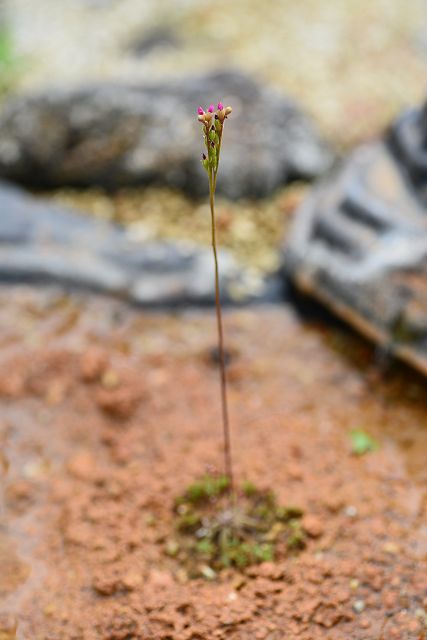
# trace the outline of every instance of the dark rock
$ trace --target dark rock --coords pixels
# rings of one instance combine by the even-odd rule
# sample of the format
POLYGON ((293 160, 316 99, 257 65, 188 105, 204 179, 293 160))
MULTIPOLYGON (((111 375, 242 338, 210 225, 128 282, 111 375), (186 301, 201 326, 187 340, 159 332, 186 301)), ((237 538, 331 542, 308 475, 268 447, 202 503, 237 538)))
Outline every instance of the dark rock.
POLYGON ((388 138, 389 143, 394 153, 398 159, 405 174, 425 206, 427 206, 427 102, 422 109, 412 109, 405 112, 391 128, 388 138))
POLYGON ((154 51, 160 49, 177 49, 180 45, 180 41, 175 32, 168 27, 162 26, 157 28, 156 28, 132 41, 129 48, 133 54, 139 57, 144 57, 154 51))
MULTIPOLYGON (((30 197, 15 188, 0 184, 0 282, 31 282, 39 284, 55 284, 113 294, 140 305, 201 304, 214 302, 214 283, 213 260, 209 249, 199 249, 171 243, 136 243, 121 226, 94 219, 30 197)), ((237 294, 244 302, 271 291, 271 283, 254 292, 246 272, 237 268, 229 254, 221 251, 220 262, 221 284, 224 301, 234 300, 237 294)))
POLYGON ((272 90, 259 86, 247 76, 234 71, 171 80, 158 85, 132 86, 110 83, 71 89, 52 89, 38 94, 15 98, 5 106, 0 117, 0 175, 8 179, 39 187, 100 185, 109 188, 137 184, 160 183, 179 187, 196 196, 207 193, 207 181, 200 160, 203 145, 200 126, 196 119, 197 104, 205 105, 220 99, 233 106, 233 115, 227 124, 218 190, 232 198, 247 196, 264 196, 293 178, 311 178, 319 175, 330 165, 331 155, 307 118, 293 102, 272 90))
POLYGON ((340 168, 314 189, 297 214, 293 229, 285 247, 283 269, 299 290, 316 298, 343 319, 374 341, 427 374, 427 235, 425 198, 420 196, 424 194, 427 181, 427 172, 421 170, 422 158, 420 136, 421 127, 416 134, 413 115, 410 121, 400 121, 387 141, 369 144, 355 151, 340 168), (401 126, 406 132, 403 144, 401 126))

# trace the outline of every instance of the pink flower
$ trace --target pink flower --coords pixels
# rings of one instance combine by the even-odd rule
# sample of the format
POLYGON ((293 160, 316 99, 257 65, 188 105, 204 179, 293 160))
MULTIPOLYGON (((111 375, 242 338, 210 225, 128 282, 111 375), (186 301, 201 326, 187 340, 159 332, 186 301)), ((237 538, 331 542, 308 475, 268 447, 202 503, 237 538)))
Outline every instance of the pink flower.
POLYGON ((224 107, 222 102, 218 102, 217 108, 218 110, 222 110, 224 107))
POLYGON ((204 111, 202 107, 200 105, 197 110, 197 112, 199 115, 203 115, 204 113, 204 111))
POLYGON ((215 110, 215 108, 213 104, 211 104, 208 109, 209 114, 210 113, 213 113, 215 110))

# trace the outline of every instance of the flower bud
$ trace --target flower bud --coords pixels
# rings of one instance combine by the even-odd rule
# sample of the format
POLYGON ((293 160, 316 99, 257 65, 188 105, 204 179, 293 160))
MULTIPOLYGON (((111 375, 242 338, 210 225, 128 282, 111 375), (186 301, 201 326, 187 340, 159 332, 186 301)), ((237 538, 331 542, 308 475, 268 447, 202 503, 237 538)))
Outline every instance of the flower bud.
POLYGON ((210 113, 213 113, 215 110, 215 108, 213 104, 211 104, 208 109, 209 114, 210 113))
POLYGON ((223 106, 222 102, 218 102, 217 108, 219 111, 223 110, 224 107, 223 106))
POLYGON ((204 114, 204 111, 202 107, 200 105, 197 110, 197 112, 199 116, 204 114))
POLYGON ((225 108, 225 115, 226 117, 232 113, 232 108, 229 106, 225 108))

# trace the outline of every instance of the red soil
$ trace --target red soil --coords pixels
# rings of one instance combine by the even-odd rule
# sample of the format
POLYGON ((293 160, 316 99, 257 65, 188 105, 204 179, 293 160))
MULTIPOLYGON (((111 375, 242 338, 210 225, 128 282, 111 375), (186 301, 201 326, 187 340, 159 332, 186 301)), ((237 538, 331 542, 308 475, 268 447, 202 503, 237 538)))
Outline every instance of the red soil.
POLYGON ((395 369, 383 380, 373 369, 371 348, 344 331, 317 325, 302 325, 288 308, 265 308, 226 313, 226 338, 234 357, 229 367, 231 409, 236 476, 275 490, 280 503, 302 506, 309 545, 300 555, 253 567, 241 573, 225 570, 218 581, 188 580, 185 571, 163 553, 166 542, 173 537, 172 508, 175 497, 207 470, 222 469, 218 376, 209 354, 216 341, 214 313, 144 314, 108 300, 70 299, 44 292, 8 289, 0 292, 0 435, 5 505, 0 517, 0 639, 45 640, 196 640, 220 638, 250 640, 424 638, 427 619, 427 539, 426 510, 427 399, 425 382, 403 369, 395 369), (380 440, 379 450, 357 458, 350 452, 349 430, 362 427, 380 440))

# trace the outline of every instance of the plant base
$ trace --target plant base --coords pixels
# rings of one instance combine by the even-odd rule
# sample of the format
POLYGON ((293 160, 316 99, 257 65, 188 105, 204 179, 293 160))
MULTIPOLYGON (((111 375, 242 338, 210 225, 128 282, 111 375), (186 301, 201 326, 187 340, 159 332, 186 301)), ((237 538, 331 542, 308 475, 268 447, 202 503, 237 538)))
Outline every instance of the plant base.
POLYGON ((204 577, 213 580, 221 570, 228 568, 244 569, 248 566, 299 551, 305 547, 305 536, 301 526, 302 510, 298 508, 279 506, 273 492, 260 490, 247 481, 238 493, 232 497, 229 492, 228 479, 223 476, 207 476, 190 486, 184 494, 175 501, 175 537, 167 543, 166 551, 168 555, 176 558, 185 569, 189 577, 204 577))

